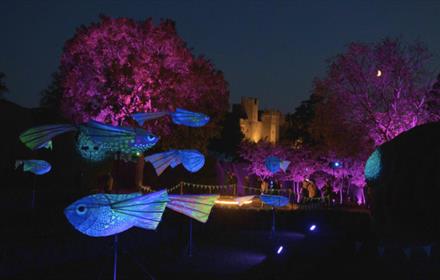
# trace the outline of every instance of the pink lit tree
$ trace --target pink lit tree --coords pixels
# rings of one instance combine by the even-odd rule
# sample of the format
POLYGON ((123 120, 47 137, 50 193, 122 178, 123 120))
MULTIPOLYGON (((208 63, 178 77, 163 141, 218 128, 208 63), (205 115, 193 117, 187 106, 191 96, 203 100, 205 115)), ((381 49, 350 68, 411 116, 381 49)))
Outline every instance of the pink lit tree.
MULTIPOLYGON (((73 38, 66 42, 61 59, 61 63, 56 82, 56 90, 49 91, 50 104, 60 104, 62 114, 75 123, 81 123, 93 120, 115 125, 138 125, 129 117, 135 112, 175 111, 178 107, 197 112, 205 113, 210 116, 210 122, 202 128, 194 128, 174 125, 168 117, 146 122, 144 127, 162 138, 156 149, 180 148, 195 148, 205 152, 208 140, 219 133, 219 122, 228 109, 228 101, 229 95, 228 86, 221 72, 215 69, 211 62, 202 56, 198 57, 194 56, 183 40, 177 33, 174 22, 170 20, 161 21, 158 25, 153 24, 152 20, 138 21, 126 18, 117 18, 101 17, 99 22, 78 28, 73 38)), ((141 184, 144 162, 140 156, 136 169, 135 185, 141 184)))
POLYGON ((269 142, 261 141, 257 143, 252 142, 248 141, 243 141, 241 144, 238 152, 241 158, 249 162, 249 164, 247 169, 250 174, 254 174, 263 180, 270 178, 278 179, 282 176, 283 170, 276 173, 273 173, 266 168, 265 163, 266 158, 270 156, 275 156, 283 160, 289 160, 290 155, 291 151, 288 147, 273 144, 269 142))
POLYGON ((74 37, 66 42, 61 60, 60 75, 60 82, 63 92, 61 99, 61 109, 65 116, 77 123, 82 123, 91 119, 115 125, 129 122, 131 113, 140 112, 173 111, 178 107, 206 114, 212 118, 208 126, 198 129, 193 129, 174 126, 168 117, 151 122, 146 122, 145 126, 170 144, 181 146, 183 142, 204 150, 207 140, 218 133, 217 123, 228 108, 228 87, 222 73, 214 69, 213 65, 203 57, 195 57, 177 33, 174 22, 170 20, 161 21, 156 27, 150 19, 143 21, 137 21, 126 18, 117 18, 101 17, 100 22, 78 28, 74 37))
POLYGON ((429 52, 420 44, 404 45, 398 40, 386 39, 376 44, 351 43, 346 52, 335 57, 331 62, 328 69, 327 78, 315 81, 315 93, 321 97, 321 101, 316 110, 315 120, 313 126, 314 134, 323 139, 333 147, 344 146, 351 143, 358 147, 352 147, 351 154, 359 148, 368 154, 376 146, 390 140, 402 132, 430 120, 430 114, 425 103, 429 94, 430 76, 426 69, 430 56, 429 52))

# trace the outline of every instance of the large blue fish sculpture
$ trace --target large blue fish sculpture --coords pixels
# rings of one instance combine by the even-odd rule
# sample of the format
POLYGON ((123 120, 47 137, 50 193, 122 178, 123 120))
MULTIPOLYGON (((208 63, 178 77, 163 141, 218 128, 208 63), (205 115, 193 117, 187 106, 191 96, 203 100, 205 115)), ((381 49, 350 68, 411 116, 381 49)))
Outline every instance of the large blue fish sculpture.
POLYGON ((160 222, 164 211, 168 201, 168 195, 166 190, 143 195, 139 193, 125 194, 103 194, 105 193, 90 195, 82 198, 69 205, 64 211, 66 217, 75 229, 86 235, 94 237, 100 237, 114 235, 134 227, 138 227, 150 230, 155 230, 160 222))
POLYGON ((23 171, 28 172, 30 172, 36 175, 42 175, 48 173, 51 169, 51 165, 47 162, 43 160, 16 160, 15 165, 16 170, 18 167, 22 165, 23 167, 23 171))
POLYGON ((161 175, 165 169, 169 166, 173 168, 180 164, 182 164, 186 170, 194 173, 198 171, 203 167, 205 162, 205 158, 203 154, 196 150, 169 150, 169 151, 158 153, 145 157, 145 161, 151 163, 155 169, 157 176, 161 175))
POLYGON ((281 170, 286 171, 290 163, 290 161, 285 160, 281 160, 281 159, 275 156, 270 156, 265 159, 265 165, 268 170, 273 173, 276 173, 280 171, 281 170))
POLYGON ((155 119, 166 115, 170 115, 172 120, 175 124, 183 125, 191 127, 201 127, 205 125, 209 122, 210 118, 206 114, 194 112, 179 108, 177 108, 175 112, 158 112, 142 113, 138 113, 132 114, 132 118, 142 127, 145 121, 155 119))
POLYGON ((73 131, 78 132, 77 143, 77 148, 82 157, 94 160, 101 160, 113 153, 120 152, 127 154, 131 154, 142 153, 158 143, 159 137, 152 134, 143 129, 139 128, 116 126, 109 125, 94 121, 91 121, 77 126, 68 124, 56 125, 45 125, 32 128, 20 134, 20 140, 29 148, 34 150, 46 147, 53 137, 64 133, 73 131))
POLYGON ((165 190, 147 194, 136 193, 126 194, 96 194, 85 197, 73 203, 65 209, 64 213, 69 222, 73 225, 75 229, 86 235, 94 237, 99 237, 113 235, 129 229, 132 227, 138 227, 151 230, 156 229, 161 220, 165 207, 194 219, 205 224, 219 195, 168 195, 165 190))
POLYGON ((289 204, 289 199, 286 197, 278 195, 268 195, 262 194, 264 195, 260 195, 260 197, 261 201, 265 204, 267 204, 273 207, 283 207, 289 204))

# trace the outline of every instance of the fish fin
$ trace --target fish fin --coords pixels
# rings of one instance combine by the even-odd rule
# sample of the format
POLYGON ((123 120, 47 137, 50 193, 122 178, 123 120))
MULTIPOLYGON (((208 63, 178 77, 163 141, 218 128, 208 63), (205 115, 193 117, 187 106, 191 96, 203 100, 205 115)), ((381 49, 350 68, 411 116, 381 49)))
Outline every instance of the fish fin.
POLYGON ((203 154, 196 150, 180 150, 179 152, 180 158, 185 169, 193 173, 197 172, 198 171, 204 166, 205 162, 205 158, 203 154))
POLYGON ((282 169, 285 173, 287 169, 290 164, 290 161, 284 160, 285 161, 281 161, 280 166, 281 170, 282 169))
POLYGON ((210 118, 206 115, 201 113, 194 112, 179 108, 177 108, 175 112, 171 113, 171 115, 173 123, 180 125, 183 125, 191 127, 201 127, 205 125, 208 123, 210 118))
POLYGON ((93 141, 99 144, 102 143, 109 143, 113 142, 117 139, 118 141, 129 140, 133 140, 137 134, 133 128, 126 127, 114 126, 98 122, 93 120, 88 122, 84 125, 81 125, 81 131, 89 137, 93 141))
POLYGON ((54 137, 61 134, 72 131, 76 131, 78 129, 74 125, 66 124, 59 125, 45 125, 31 128, 20 134, 19 138, 26 146, 32 150, 40 149, 46 145, 48 141, 49 141, 54 137))
POLYGON ((283 196, 277 195, 268 195, 262 194, 264 195, 260 195, 260 198, 263 203, 267 204, 274 207, 281 207, 286 206, 289 202, 288 198, 283 196))
POLYGON ((113 211, 122 214, 129 216, 134 217, 134 226, 152 230, 156 229, 161 220, 164 211, 168 201, 168 195, 166 190, 156 192, 152 193, 133 197, 115 202, 110 205, 113 211))
POLYGON ((179 155, 176 150, 170 150, 170 151, 158 153, 145 157, 145 161, 151 163, 155 169, 157 175, 160 176, 167 167, 171 165, 173 168, 182 162, 180 160, 179 155))
POLYGON ((143 126, 144 122, 148 120, 151 120, 159 118, 169 114, 168 112, 150 112, 146 113, 135 113, 130 116, 137 122, 139 126, 143 126))
POLYGON ((16 160, 15 163, 15 169, 16 169, 25 162, 22 161, 24 160, 16 160))
POLYGON ((169 195, 169 201, 167 207, 177 212, 187 216, 196 220, 203 223, 206 223, 216 200, 218 199, 219 195, 169 195))
POLYGON ((53 150, 53 144, 52 140, 49 140, 46 145, 45 145, 47 149, 53 150))
POLYGON ((251 200, 256 196, 253 195, 248 196, 236 197, 235 199, 238 203, 239 207, 240 206, 244 204, 244 202, 251 200))

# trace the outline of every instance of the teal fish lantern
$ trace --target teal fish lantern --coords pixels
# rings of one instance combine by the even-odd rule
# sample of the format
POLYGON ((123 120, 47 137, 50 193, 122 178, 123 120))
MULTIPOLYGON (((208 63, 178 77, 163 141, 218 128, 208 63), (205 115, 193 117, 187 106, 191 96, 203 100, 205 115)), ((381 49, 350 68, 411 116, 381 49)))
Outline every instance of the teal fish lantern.
POLYGON ((61 134, 74 131, 78 133, 76 144, 79 152, 82 157, 92 160, 101 160, 113 153, 119 152, 129 154, 142 153, 155 145, 158 141, 159 137, 154 135, 143 129, 139 128, 116 126, 109 125, 94 121, 91 121, 77 126, 68 124, 58 125, 44 125, 29 129, 20 135, 20 140, 29 148, 33 150, 39 149, 48 145, 47 143, 54 137, 61 134))
POLYGON ((43 160, 35 160, 31 159, 33 160, 18 160, 15 162, 15 166, 16 170, 19 166, 23 166, 23 171, 26 172, 30 172, 36 175, 43 175, 47 173, 51 170, 51 165, 47 162, 43 160))

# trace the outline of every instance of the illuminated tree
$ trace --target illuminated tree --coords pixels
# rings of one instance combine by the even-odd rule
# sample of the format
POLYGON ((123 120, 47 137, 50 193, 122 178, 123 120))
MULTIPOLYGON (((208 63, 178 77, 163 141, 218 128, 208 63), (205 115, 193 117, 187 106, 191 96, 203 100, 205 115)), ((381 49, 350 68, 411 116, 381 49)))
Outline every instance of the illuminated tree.
POLYGON ((209 61, 202 57, 194 57, 185 43, 177 34, 174 22, 166 20, 155 26, 151 19, 144 21, 137 21, 125 18, 114 19, 102 16, 100 22, 78 28, 74 37, 66 42, 61 60, 60 73, 60 83, 62 88, 61 105, 62 112, 76 123, 82 123, 91 119, 115 125, 130 122, 130 114, 137 112, 172 111, 179 107, 198 112, 205 113, 211 117, 210 123, 205 127, 198 129, 174 126, 168 117, 151 122, 146 122, 145 127, 160 136, 175 148, 179 148, 183 142, 204 150, 207 140, 218 133, 217 123, 228 107, 228 88, 221 72, 217 71, 209 61))
POLYGON ((249 174, 254 174, 263 180, 270 178, 278 178, 283 171, 278 172, 274 174, 266 168, 265 161, 267 157, 271 156, 275 156, 282 160, 288 160, 291 150, 287 147, 270 143, 271 142, 260 141, 256 143, 248 141, 245 141, 241 143, 239 151, 240 156, 249 163, 248 168, 249 174))
POLYGON ((316 114, 312 130, 315 136, 325 140, 329 146, 337 148, 342 145, 352 154, 363 150, 367 155, 371 152, 373 147, 390 140, 402 132, 430 120, 430 115, 425 103, 429 93, 429 76, 426 69, 430 56, 426 48, 419 44, 404 45, 398 40, 386 39, 376 44, 351 43, 346 52, 335 57, 329 65, 327 77, 315 82, 315 94, 322 98, 316 109, 316 114))
POLYGON ((437 77, 437 81, 433 84, 431 91, 429 93, 426 104, 428 110, 430 114, 431 119, 434 120, 440 120, 440 73, 437 77))
MULTIPOLYGON (((42 102, 48 106, 59 106, 61 113, 75 123, 84 123, 91 119, 114 125, 138 126, 130 117, 133 113, 141 112, 174 111, 179 108, 207 114, 211 121, 204 127, 196 128, 174 125, 169 116, 153 121, 145 121, 144 128, 161 137, 160 143, 150 152, 171 148, 176 149, 197 149, 205 153, 208 140, 219 133, 218 123, 228 108, 229 87, 222 74, 204 57, 195 57, 177 33, 174 22, 167 20, 161 21, 158 25, 154 25, 151 19, 140 21, 124 18, 101 17, 100 21, 87 26, 82 26, 77 29, 75 35, 65 44, 58 73, 54 77, 54 83, 44 94, 42 102)), ((135 170, 134 184, 138 186, 142 184, 144 167, 143 155, 139 156, 135 170)), ((121 170, 118 163, 114 170, 121 170)), ((120 176, 127 172, 117 172, 120 176)))

